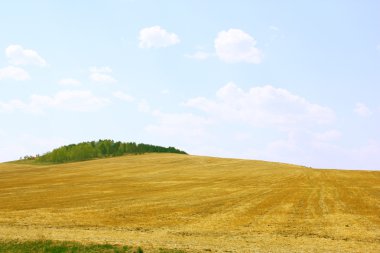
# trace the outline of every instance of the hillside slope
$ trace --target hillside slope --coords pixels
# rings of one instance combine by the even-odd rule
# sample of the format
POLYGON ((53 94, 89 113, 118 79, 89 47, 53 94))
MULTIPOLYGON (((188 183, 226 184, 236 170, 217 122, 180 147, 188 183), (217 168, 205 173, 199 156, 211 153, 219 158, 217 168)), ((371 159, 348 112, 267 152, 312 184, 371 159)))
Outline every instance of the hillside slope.
POLYGON ((82 162, 53 165, 31 165, 19 163, 0 163, 0 239, 33 239, 75 240, 83 242, 109 242, 143 246, 148 249, 163 247, 184 249, 189 252, 213 251, 218 252, 380 252, 380 172, 320 170, 285 164, 233 159, 227 159, 171 154, 147 154, 135 156, 126 156, 82 162))

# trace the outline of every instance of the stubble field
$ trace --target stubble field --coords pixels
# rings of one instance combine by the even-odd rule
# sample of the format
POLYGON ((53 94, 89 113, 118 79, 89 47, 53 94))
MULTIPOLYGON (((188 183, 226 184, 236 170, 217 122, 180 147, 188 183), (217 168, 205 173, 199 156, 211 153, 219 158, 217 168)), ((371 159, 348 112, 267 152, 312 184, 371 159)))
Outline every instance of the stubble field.
POLYGON ((84 243, 106 243, 142 246, 146 252, 154 252, 160 248, 180 249, 189 252, 380 252, 380 172, 331 170, 320 170, 279 163, 170 154, 135 155, 58 165, 41 165, 22 163, 0 163, 0 241, 19 240, 41 240, 76 241, 84 243))

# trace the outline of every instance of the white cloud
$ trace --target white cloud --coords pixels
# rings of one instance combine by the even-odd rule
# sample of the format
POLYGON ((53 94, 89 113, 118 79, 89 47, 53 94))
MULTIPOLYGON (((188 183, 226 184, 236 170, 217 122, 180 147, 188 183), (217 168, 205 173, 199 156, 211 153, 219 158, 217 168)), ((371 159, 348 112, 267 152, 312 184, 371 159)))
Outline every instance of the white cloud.
POLYGON ((227 31, 221 31, 217 36, 214 42, 216 53, 219 59, 227 63, 232 63, 245 62, 250 63, 257 64, 261 63, 263 57, 261 52, 256 46, 256 40, 248 34, 241 30, 237 29, 230 29, 227 31))
POLYGON ((380 142, 375 140, 371 141, 366 145, 349 147, 342 137, 349 138, 350 134, 345 131, 345 136, 339 129, 335 129, 335 114, 331 109, 311 102, 286 90, 270 86, 254 87, 248 90, 239 89, 234 83, 229 83, 217 91, 216 96, 212 98, 200 97, 188 100, 183 105, 192 112, 185 111, 170 113, 150 109, 149 113, 155 118, 154 122, 146 126, 145 130, 151 138, 158 139, 163 142, 167 140, 174 141, 173 145, 184 147, 186 151, 193 154, 266 160, 292 163, 301 165, 325 168, 356 169, 379 169, 378 165, 380 161, 380 142))
POLYGON ((113 93, 113 96, 117 98, 128 102, 132 102, 135 101, 135 98, 132 96, 121 91, 117 91, 113 93))
POLYGON ((358 115, 362 117, 368 117, 372 115, 372 111, 363 103, 357 102, 359 103, 356 103, 354 110, 354 112, 358 115))
POLYGON ((87 112, 88 111, 95 111, 100 108, 103 107, 109 103, 108 99, 95 96, 91 91, 79 90, 64 90, 66 91, 61 91, 52 96, 38 95, 30 95, 29 101, 25 102, 21 100, 16 99, 8 102, 0 102, 0 112, 12 112, 17 110, 26 112, 35 113, 39 113, 43 112, 48 109, 55 109, 71 111, 87 112))
POLYGON ((72 86, 77 86, 81 85, 81 82, 79 80, 71 78, 66 78, 59 80, 59 84, 63 85, 72 86))
POLYGON ((254 87, 246 92, 233 83, 229 83, 218 90, 215 99, 208 99, 203 97, 199 97, 188 100, 184 105, 190 107, 199 109, 207 113, 211 116, 218 119, 234 122, 238 121, 250 124, 254 126, 272 126, 278 128, 292 128, 303 127, 310 125, 331 123, 335 118, 335 114, 330 108, 312 103, 303 98, 293 94, 284 89, 273 87, 269 85, 261 87, 254 87))
POLYGON ((198 51, 192 54, 185 54, 186 59, 187 58, 199 60, 205 60, 209 58, 210 56, 210 54, 206 52, 202 51, 198 51))
POLYGON ((30 79, 30 75, 24 69, 17 67, 12 66, 8 66, 4 68, 1 68, 0 71, 0 80, 9 79, 20 81, 26 80, 30 79))
POLYGON ((161 48, 171 46, 179 43, 180 41, 179 37, 175 33, 171 33, 167 31, 159 26, 155 26, 146 28, 140 30, 139 37, 139 47, 142 48, 161 48))
POLYGON ((10 64, 17 65, 30 65, 47 66, 47 64, 46 60, 39 55, 36 51, 29 49, 24 49, 22 46, 18 45, 9 45, 5 50, 6 57, 8 58, 10 64))
POLYGON ((112 83, 116 82, 116 79, 115 79, 109 74, 112 73, 112 69, 109 67, 90 67, 90 78, 92 81, 99 82, 108 83, 112 83))
MULTIPOLYGON (((179 144, 187 147, 189 152, 201 154, 197 151, 203 150, 203 155, 214 155, 218 156, 227 154, 232 157, 239 157, 285 161, 300 161, 301 156, 304 162, 309 157, 302 157, 303 152, 296 153, 303 150, 296 146, 307 137, 309 144, 312 140, 314 127, 319 130, 334 121, 335 115, 331 109, 312 103, 283 89, 275 88, 271 86, 255 87, 247 91, 240 89, 234 83, 229 83, 217 91, 216 97, 212 98, 199 97, 187 100, 183 105, 188 108, 197 109, 201 111, 169 113, 158 111, 153 111, 156 122, 147 126, 145 130, 149 133, 164 139, 169 137, 179 144), (288 138, 281 138, 285 134, 288 138), (208 151, 202 148, 207 146, 208 151)), ((339 133, 336 129, 315 134, 318 140, 327 142, 339 139, 339 133)))

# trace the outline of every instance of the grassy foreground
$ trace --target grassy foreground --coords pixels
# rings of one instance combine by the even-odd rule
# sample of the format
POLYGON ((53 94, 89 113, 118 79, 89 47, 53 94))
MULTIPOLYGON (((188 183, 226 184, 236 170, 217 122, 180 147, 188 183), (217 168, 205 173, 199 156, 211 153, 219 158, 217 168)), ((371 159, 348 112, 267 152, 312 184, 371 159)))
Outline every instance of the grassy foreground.
MULTIPOLYGON (((26 241, 0 241, 0 253, 24 253, 28 252, 39 253, 142 253, 145 251, 140 247, 122 246, 118 245, 106 244, 83 244, 76 242, 62 242, 46 240, 26 241)), ((175 250, 160 249, 156 251, 159 253, 184 253, 183 251, 175 250)))
POLYGON ((126 246, 120 246, 108 244, 90 244, 86 245, 75 242, 61 242, 45 241, 40 240, 36 241, 26 241, 22 242, 18 241, 12 241, 0 242, 0 252, 19 253, 31 252, 42 253, 82 253, 89 252, 87 253, 104 252, 126 253, 137 252, 143 252, 141 248, 134 250, 130 247, 126 246))
POLYGON ((124 156, 83 162, 54 165, 41 165, 21 163, 0 163, 0 240, 7 241, 11 240, 30 241, 44 239, 58 241, 75 241, 85 244, 140 245, 145 252, 159 252, 159 248, 178 249, 188 252, 380 252, 380 171, 348 171, 312 169, 294 165, 257 161, 192 156, 176 154, 146 154, 137 156, 124 156))

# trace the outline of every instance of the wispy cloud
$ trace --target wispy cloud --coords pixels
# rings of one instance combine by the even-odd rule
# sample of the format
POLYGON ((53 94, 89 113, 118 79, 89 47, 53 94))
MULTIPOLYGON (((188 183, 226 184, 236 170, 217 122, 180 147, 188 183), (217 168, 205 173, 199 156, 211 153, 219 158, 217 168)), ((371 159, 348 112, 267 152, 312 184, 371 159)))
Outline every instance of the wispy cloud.
POLYGON ((110 67, 106 66, 107 67, 90 67, 89 72, 90 70, 90 79, 95 82, 110 83, 115 83, 117 80, 110 75, 112 73, 112 69, 110 67))
POLYGON ((27 71, 19 67, 11 66, 6 66, 8 67, 0 68, 0 80, 9 79, 13 80, 22 81, 30 79, 30 76, 27 71))
POLYGON ((318 142, 328 142, 340 139, 342 137, 342 133, 339 131, 335 129, 331 129, 333 130, 328 130, 324 132, 321 132, 313 134, 313 138, 318 142))
POLYGON ((113 92, 113 96, 121 100, 123 100, 129 102, 134 102, 135 100, 136 99, 132 96, 128 94, 121 91, 115 91, 117 92, 113 92))
POLYGON ((100 108, 106 106, 110 102, 109 99, 95 96, 91 91, 81 90, 64 90, 66 91, 61 91, 52 96, 40 95, 31 95, 28 101, 24 101, 17 99, 11 100, 7 102, 0 102, 0 112, 8 112, 21 111, 29 113, 41 113, 49 109, 53 109, 82 112, 95 111, 100 108))
POLYGON ((362 117, 368 117, 372 115, 372 111, 363 103, 357 102, 359 103, 356 103, 354 110, 354 112, 358 115, 362 117))
POLYGON ((198 97, 190 99, 184 104, 189 107, 196 108, 207 113, 214 118, 234 122, 239 121, 243 123, 248 123, 254 126, 272 126, 278 128, 296 128, 300 126, 331 123, 335 119, 335 115, 332 109, 308 101, 304 98, 297 96, 286 90, 268 85, 260 87, 254 87, 247 91, 242 90, 235 83, 229 83, 217 91, 216 98, 212 98, 198 97))
POLYGON ((47 66, 47 63, 45 59, 40 56, 37 52, 31 49, 24 49, 22 46, 18 45, 9 45, 5 50, 6 57, 8 58, 10 64, 15 65, 32 65, 43 66, 47 66))

